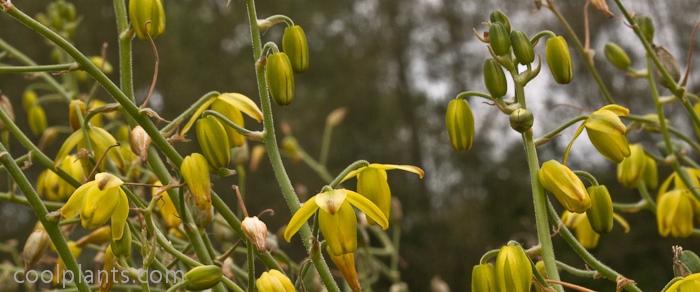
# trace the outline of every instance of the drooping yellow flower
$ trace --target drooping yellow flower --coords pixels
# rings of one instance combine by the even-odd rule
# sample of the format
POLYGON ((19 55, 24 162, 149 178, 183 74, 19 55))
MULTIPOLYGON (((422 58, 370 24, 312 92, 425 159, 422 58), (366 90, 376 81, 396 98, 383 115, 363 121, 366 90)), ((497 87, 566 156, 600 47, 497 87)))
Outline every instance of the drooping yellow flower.
POLYGON ((376 205, 383 213, 386 218, 390 218, 391 204, 391 192, 387 177, 387 170, 391 170, 398 169, 417 174, 421 180, 424 176, 424 171, 419 167, 407 165, 380 164, 374 163, 350 172, 344 177, 343 182, 353 177, 357 177, 357 192, 366 197, 376 205))
POLYGON ((156 181, 152 190, 152 195, 160 195, 160 199, 157 201, 156 205, 161 216, 165 224, 169 228, 177 228, 181 224, 181 220, 177 211, 177 210, 168 193, 162 190, 162 185, 160 181, 156 181))
POLYGON ((683 292, 700 291, 700 273, 695 273, 684 277, 684 278, 679 280, 675 282, 664 291, 666 292, 683 292))
POLYGON ((117 177, 111 174, 103 172, 96 174, 94 180, 84 184, 75 190, 65 205, 60 209, 60 213, 63 218, 73 218, 79 215, 81 220, 81 224, 84 228, 91 229, 97 228, 105 224, 109 220, 111 220, 112 239, 116 240, 121 239, 123 235, 129 211, 129 203, 126 194, 121 188, 123 181, 117 177))
POLYGON ((181 173, 190 191, 192 199, 196 208, 192 209, 194 218, 198 226, 204 227, 210 223, 213 215, 211 196, 211 186, 208 162, 204 156, 198 153, 194 153, 185 157, 180 167, 181 173))
POLYGON ((471 279, 471 291, 496 292, 498 288, 495 277, 495 269, 492 263, 488 263, 483 264, 475 265, 472 270, 471 279))
POLYGON ((626 157, 630 155, 630 149, 628 141, 626 137, 626 127, 618 116, 626 116, 630 113, 628 109, 619 105, 611 104, 603 107, 598 110, 593 112, 583 124, 591 142, 594 146, 602 155, 611 160, 619 163, 626 157))
POLYGON ((659 234, 665 237, 669 236, 678 237, 687 237, 691 235, 693 231, 694 216, 693 203, 693 199, 687 190, 677 189, 661 195, 658 199, 657 216, 657 223, 659 234))
POLYGON ((499 250, 496 260, 495 269, 495 279, 500 291, 519 292, 525 292, 530 291, 533 275, 532 266, 530 260, 521 246, 514 242, 510 242, 499 250))
POLYGON ((568 227, 574 230, 577 239, 585 249, 592 249, 596 247, 599 241, 600 235, 594 231, 591 225, 589 220, 585 214, 581 214, 565 211, 564 212, 561 217, 562 222, 568 227))
MULTIPOLYGON (((211 109, 225 116, 230 120, 243 128, 245 126, 242 113, 252 118, 258 122, 262 122, 262 112, 254 102, 243 94, 235 93, 222 93, 216 97, 212 98, 200 106, 190 118, 188 122, 183 128, 179 134, 183 136, 187 133, 204 111, 211 109)), ((240 146, 245 142, 245 138, 234 129, 225 124, 224 126, 229 141, 230 147, 236 147, 240 146)))
MULTIPOLYGON (((75 189, 72 185, 65 181, 59 176, 51 170, 44 170, 39 176, 37 180, 37 190, 40 195, 51 201, 64 201, 72 194, 75 189)), ((64 171, 78 181, 83 181, 85 176, 85 172, 78 158, 73 155, 69 155, 62 159, 62 160, 58 166, 58 168, 64 171)))
POLYGON ((632 153, 617 165, 617 180, 623 185, 630 188, 636 188, 639 182, 644 177, 643 173, 646 167, 647 161, 643 146, 640 144, 634 144, 630 146, 630 153, 632 153))
POLYGON ((564 165, 555 160, 549 160, 542 165, 538 174, 539 180, 545 189, 553 194, 566 210, 577 213, 582 213, 591 207, 591 200, 583 183, 574 172, 564 165))
POLYGON ((116 139, 108 132, 102 128, 94 126, 87 129, 87 133, 88 139, 85 139, 85 131, 79 129, 72 133, 64 142, 56 155, 55 162, 57 164, 63 160, 67 155, 77 147, 83 148, 87 148, 88 140, 92 148, 94 159, 98 160, 106 153, 107 157, 100 166, 101 169, 105 164, 106 160, 111 160, 117 167, 121 168, 124 164, 121 154, 113 149, 109 151, 110 147, 117 145, 116 139))
POLYGON ((260 277, 256 281, 256 287, 259 292, 296 292, 296 290, 290 279, 285 275, 279 271, 275 269, 270 270, 262 273, 260 277))

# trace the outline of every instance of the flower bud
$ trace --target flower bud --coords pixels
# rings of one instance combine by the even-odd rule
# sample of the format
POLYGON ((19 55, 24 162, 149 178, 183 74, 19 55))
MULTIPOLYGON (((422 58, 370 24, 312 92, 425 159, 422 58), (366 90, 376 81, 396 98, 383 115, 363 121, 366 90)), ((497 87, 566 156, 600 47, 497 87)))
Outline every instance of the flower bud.
POLYGON ((466 100, 457 98, 450 101, 447 106, 447 110, 445 118, 449 138, 453 149, 457 151, 468 151, 472 145, 474 137, 474 118, 468 102, 466 100))
POLYGON ((693 201, 687 190, 677 189, 661 195, 658 200, 657 213, 657 223, 659 234, 664 237, 670 236, 677 237, 689 237, 693 232, 693 222, 694 218, 693 201))
POLYGON ((619 69, 625 71, 630 67, 631 61, 628 55, 625 50, 615 43, 610 42, 605 45, 604 49, 604 53, 607 60, 613 65, 619 69))
POLYGON ((644 15, 638 15, 634 17, 634 20, 639 28, 643 37, 645 37, 648 42, 653 43, 654 33, 655 35, 655 30, 652 19, 648 16, 644 15))
POLYGON ((655 159, 645 154, 647 161, 644 168, 643 175, 643 179, 645 184, 647 188, 654 190, 658 187, 658 175, 657 164, 655 159))
POLYGON ((275 269, 270 270, 262 273, 256 281, 256 287, 258 290, 258 292, 294 292, 296 291, 290 279, 285 275, 279 271, 275 269))
POLYGON ((613 207, 611 197, 607 188, 603 185, 596 185, 588 188, 587 190, 591 200, 591 208, 585 212, 593 230, 598 233, 607 233, 611 231, 613 227, 613 207))
MULTIPOLYGON (((217 99, 211 104, 211 109, 225 116, 230 120, 239 126, 244 127, 245 123, 243 115, 239 109, 227 102, 221 99, 217 99)), ((223 125, 227 136, 230 147, 238 147, 244 145, 246 140, 244 136, 239 133, 233 128, 227 125, 223 125)))
POLYGON ((348 253, 340 255, 335 255, 329 252, 329 256, 335 265, 340 271, 343 277, 351 288, 353 292, 357 292, 361 291, 359 279, 356 269, 355 260, 355 253, 348 253))
POLYGON ((530 291, 532 281, 533 273, 530 260, 521 246, 517 243, 512 242, 501 248, 497 255, 495 267, 495 277, 498 288, 499 291, 520 292, 525 292, 530 291))
POLYGON ((69 123, 72 129, 75 130, 80 129, 81 127, 79 116, 85 117, 86 113, 86 105, 83 101, 75 99, 71 101, 69 105, 69 123))
POLYGON ((501 56, 508 54, 510 50, 511 45, 510 40, 510 33, 502 23, 497 22, 495 23, 491 23, 489 30, 489 40, 491 47, 496 55, 501 56))
POLYGON ((570 228, 574 230, 576 238, 581 244, 584 248, 588 249, 592 249, 596 247, 599 241, 600 235, 594 231, 586 215, 564 211, 561 218, 563 224, 570 228))
POLYGON ((241 222, 241 227, 244 233, 249 240, 255 247, 259 252, 264 252, 268 250, 266 245, 268 233, 268 230, 266 225, 263 221, 259 220, 257 216, 247 217, 241 222))
POLYGON ((485 86, 489 92, 494 98, 498 98, 502 97, 506 94, 507 90, 507 84, 505 76, 503 71, 501 67, 496 60, 492 59, 487 59, 483 66, 483 78, 485 86))
POLYGON ((490 263, 475 265, 472 270, 471 279, 471 291, 490 292, 496 292, 498 288, 496 284, 494 266, 490 263))
POLYGON ((545 56, 551 73, 556 82, 563 84, 569 84, 573 78, 573 68, 572 61, 566 39, 562 36, 557 36, 555 37, 551 37, 546 41, 545 56))
POLYGON ((38 104, 38 96, 34 90, 28 89, 26 90, 25 90, 22 96, 22 105, 24 110, 28 112, 30 108, 31 108, 38 104))
POLYGON ((214 286, 220 282, 223 275, 221 268, 215 265, 201 265, 193 268, 186 273, 184 279, 187 284, 185 285, 186 289, 191 290, 198 291, 208 289, 214 286))
MULTIPOLYGON (((646 164, 648 161, 647 157, 641 144, 634 144, 630 146, 630 155, 617 165, 617 180, 624 186, 630 188, 636 188, 640 180, 643 179, 643 175, 646 168, 646 164)), ((656 169, 655 162, 654 163, 654 169, 656 169)))
POLYGON ((309 53, 308 44, 305 33, 301 26, 297 25, 285 27, 283 35, 282 44, 283 50, 288 56, 294 71, 298 73, 305 72, 309 66, 309 53))
POLYGON ((532 44, 526 34, 520 31, 512 31, 510 35, 512 45, 514 54, 517 60, 520 64, 527 65, 533 62, 535 58, 534 50, 532 44))
POLYGON ((182 176, 188 186, 189 189, 196 208, 204 213, 211 213, 212 206, 211 197, 211 185, 208 164, 205 157, 198 153, 194 153, 184 158, 180 168, 182 176))
POLYGON ((490 17, 490 22, 493 23, 501 23, 504 27, 507 32, 511 32, 511 25, 509 19, 505 14, 505 13, 500 10, 495 10, 491 12, 490 17))
POLYGON ((130 257, 132 253, 132 237, 130 229, 126 227, 121 238, 117 239, 112 238, 111 245, 112 251, 115 256, 120 257, 130 257))
POLYGON ((520 133, 523 133, 529 130, 532 126, 534 122, 534 118, 532 112, 526 109, 518 108, 512 112, 509 116, 510 124, 513 129, 520 133))
POLYGON ((602 155, 611 160, 618 163, 630 155, 630 150, 628 141, 626 137, 626 127, 618 116, 626 116, 630 111, 623 107, 615 105, 607 105, 598 110, 594 111, 585 122, 584 126, 591 142, 594 146, 602 155))
POLYGON ((203 153, 207 160, 214 169, 225 168, 229 166, 231 160, 229 140, 224 138, 228 136, 223 126, 216 117, 210 115, 199 119, 196 123, 196 132, 199 145, 203 153))
POLYGON ((267 57, 266 74, 266 78, 269 90, 273 98, 278 105, 289 105, 293 101, 295 88, 293 71, 292 70, 291 63, 287 54, 280 52, 271 54, 267 57))
POLYGON ((29 236, 26 241, 24 247, 22 251, 22 259, 24 263, 24 267, 25 271, 31 269, 39 260, 42 256, 44 252, 49 245, 50 239, 47 232, 44 229, 42 225, 38 222, 33 232, 29 236))
POLYGON ((538 174, 539 181, 547 191, 554 194, 557 199, 566 210, 577 213, 583 213, 591 207, 591 200, 582 181, 566 166, 555 160, 549 160, 542 165, 538 174))
POLYGON ((165 31, 166 21, 165 23, 166 15, 161 0, 129 0, 129 15, 132 26, 137 37, 141 39, 155 38, 165 31))
POLYGON ((697 254, 690 250, 682 250, 678 256, 678 259, 688 273, 700 273, 700 258, 697 254))
POLYGON ((27 113, 28 117, 28 123, 31 130, 34 135, 40 135, 47 127, 47 121, 46 114, 43 108, 38 105, 34 105, 36 106, 31 107, 27 113))
POLYGON ((335 127, 339 125, 343 121, 345 117, 347 112, 346 108, 342 107, 334 110, 330 113, 329 114, 326 119, 326 124, 330 127, 335 127))
MULTIPOLYGON (((665 47, 661 46, 655 46, 654 50, 662 66, 663 66, 674 82, 678 82, 681 76, 679 64, 673 56, 665 47)), ((672 84, 671 84, 664 78, 660 78, 660 84, 667 88, 672 88, 672 84)))
POLYGON ((135 126, 131 131, 129 135, 129 139, 131 150, 137 155, 138 155, 141 161, 146 161, 148 154, 148 149, 151 143, 151 138, 145 131, 141 126, 135 126))

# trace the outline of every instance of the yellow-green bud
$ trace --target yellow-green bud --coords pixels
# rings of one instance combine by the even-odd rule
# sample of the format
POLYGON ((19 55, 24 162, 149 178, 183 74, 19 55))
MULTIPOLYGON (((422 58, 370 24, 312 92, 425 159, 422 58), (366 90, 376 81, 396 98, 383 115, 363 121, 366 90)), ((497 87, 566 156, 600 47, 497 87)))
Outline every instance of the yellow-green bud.
POLYGON ((642 34, 647 40, 648 42, 653 43, 654 33, 655 35, 655 30, 652 19, 648 16, 642 15, 638 15, 634 17, 634 20, 638 26, 642 34))
POLYGON ((511 44, 510 41, 510 33, 503 24, 499 22, 494 22, 496 23, 491 23, 489 30, 489 41, 493 50, 495 54, 500 56, 505 55, 509 53, 511 44))
POLYGON ((132 237, 130 229, 127 226, 124 230, 123 236, 121 238, 116 240, 112 237, 111 247, 113 254, 118 257, 130 257, 132 253, 132 237))
POLYGON ((185 285, 186 289, 191 290, 198 291, 208 289, 214 286, 220 282, 223 275, 221 268, 215 265, 201 265, 193 268, 186 273, 184 279, 187 284, 185 285))
POLYGON ((618 45, 614 43, 610 42, 605 45, 604 49, 604 53, 607 60, 613 65, 619 69, 624 71, 628 69, 631 65, 631 61, 628 55, 623 48, 618 45))
POLYGON ((23 108, 25 111, 29 111, 29 109, 38 104, 38 96, 34 90, 28 89, 26 90, 25 90, 22 96, 22 104, 23 108))
POLYGON ((593 112, 586 121, 584 125, 590 140, 593 145, 602 155, 611 160, 618 163, 630 155, 630 150, 628 141, 626 137, 626 126, 618 116, 626 116, 630 111, 625 108, 614 104, 605 106, 600 109, 593 112))
POLYGON ((309 66, 309 51, 307 39, 304 31, 300 25, 294 25, 285 28, 282 41, 283 50, 288 56, 294 71, 298 73, 301 73, 307 70, 309 66))
POLYGON ((155 38, 165 31, 166 21, 166 15, 161 0, 129 0, 129 15, 132 26, 137 37, 141 39, 155 38))
POLYGON ((643 179, 645 184, 647 188, 652 189, 656 189, 658 185, 658 173, 656 160, 649 156, 645 155, 647 161, 644 168, 643 175, 643 179))
MULTIPOLYGON (((239 126, 244 127, 245 123, 242 112, 238 109, 229 103, 225 101, 220 99, 216 99, 211 105, 211 110, 213 110, 220 113, 239 126)), ((227 135, 230 147, 235 147, 242 146, 246 141, 244 136, 239 133, 233 128, 229 126, 224 125, 227 135)))
POLYGON ((587 190, 591 200, 591 208, 585 212, 593 230, 600 234, 601 233, 607 233, 611 231, 613 227, 613 207, 611 197, 607 188, 603 185, 596 185, 588 188, 587 190))
POLYGON ((81 128, 80 120, 79 116, 85 117, 87 109, 86 105, 83 101, 75 99, 71 101, 69 105, 69 124, 73 130, 77 130, 81 128))
MULTIPOLYGON (((643 177, 644 172, 646 168, 646 164, 648 161, 647 157, 641 144, 634 144, 630 146, 630 155, 617 165, 617 180, 624 186, 630 188, 636 188, 639 182, 643 177)), ((654 164, 654 171, 656 168, 654 164)))
POLYGON ((206 158, 202 155, 198 153, 194 153, 182 159, 183 161, 180 167, 181 173, 189 189, 195 204, 196 209, 211 213, 212 206, 211 197, 211 184, 208 164, 206 158))
POLYGON ((657 223, 659 234, 664 237, 670 236, 677 237, 689 237, 693 232, 693 223, 694 217, 693 200, 685 189, 677 189, 660 195, 658 200, 657 215, 657 223))
POLYGON ((39 105, 34 105, 36 106, 31 107, 27 113, 28 117, 28 123, 32 133, 36 135, 40 135, 47 127, 47 121, 46 114, 43 108, 39 105))
POLYGON ((523 248, 519 244, 511 242, 501 248, 496 259, 495 272, 495 277, 498 288, 499 291, 520 292, 529 292, 531 287, 533 274, 531 263, 523 248))
MULTIPOLYGON (((681 76, 679 64, 673 56, 665 47, 661 46, 655 46, 654 50, 660 62, 670 76, 672 80, 676 82, 679 81, 681 76)), ((660 83, 667 88, 672 88, 672 84, 671 84, 664 78, 660 78, 660 83)))
POLYGON ((530 129, 532 127, 534 120, 533 114, 528 109, 518 108, 512 112, 509 116, 510 123, 511 127, 518 132, 523 133, 530 129))
POLYGON ((507 83, 504 72, 501 67, 496 60, 492 59, 488 59, 484 62, 483 69, 483 78, 485 86, 494 98, 499 98, 505 95, 507 91, 507 83))
POLYGON ((567 84, 571 82, 573 78, 573 66, 567 42, 563 36, 558 36, 554 37, 550 37, 546 43, 545 53, 547 62, 551 73, 556 82, 563 84, 567 84))
POLYGON ((262 273, 256 281, 256 287, 258 290, 258 292, 295 292, 296 290, 294 286, 289 278, 279 271, 275 269, 270 270, 262 273))
POLYGON ((519 63, 525 65, 529 64, 533 62, 535 58, 534 50, 532 44, 527 36, 524 32, 520 31, 512 31, 510 35, 511 43, 513 50, 514 54, 516 58, 519 63))
POLYGON ((288 105, 293 101, 295 88, 293 72, 289 58, 286 53, 280 52, 271 54, 267 57, 267 61, 266 70, 265 70, 268 87, 273 98, 278 105, 288 105))
POLYGON ((549 160, 542 165, 538 174, 539 181, 547 191, 553 194, 566 210, 577 213, 583 213, 591 207, 591 200, 583 183, 568 167, 555 160, 549 160))
POLYGON ((505 13, 500 10, 493 10, 490 15, 490 19, 491 23, 501 23, 508 32, 512 31, 511 30, 511 25, 509 19, 505 13))
POLYGON ((210 115, 199 119, 196 123, 196 134, 199 145, 203 153, 207 160, 214 169, 225 168, 229 166, 231 159, 229 140, 226 138, 227 134, 224 127, 216 117, 210 115))
POLYGON ((475 265, 472 270, 471 279, 471 291, 490 292, 496 292, 498 288, 496 283, 494 266, 490 263, 475 265))
POLYGON ((449 138, 453 149, 457 151, 468 151, 472 145, 474 137, 474 118, 468 102, 463 99, 458 98, 451 100, 448 104, 445 119, 449 138))

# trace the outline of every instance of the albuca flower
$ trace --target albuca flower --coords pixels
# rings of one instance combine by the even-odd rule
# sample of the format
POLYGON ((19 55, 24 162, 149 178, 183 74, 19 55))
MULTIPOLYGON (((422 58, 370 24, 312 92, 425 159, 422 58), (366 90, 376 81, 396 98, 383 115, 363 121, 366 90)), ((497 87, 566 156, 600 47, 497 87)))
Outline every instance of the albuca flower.
POLYGON ((520 245, 514 242, 511 242, 501 248, 497 255, 495 267, 495 276, 496 282, 500 291, 519 292, 525 292, 530 291, 533 275, 532 266, 530 260, 520 245))
MULTIPOLYGON (((94 126, 87 129, 87 133, 88 139, 85 139, 85 131, 81 130, 77 130, 70 135, 64 142, 58 151, 55 160, 56 165, 64 159, 67 155, 77 147, 86 148, 88 140, 93 151, 93 156, 96 161, 106 154, 108 159, 115 163, 117 167, 121 168, 124 164, 123 160, 119 152, 114 150, 108 152, 109 148, 117 144, 116 139, 108 132, 102 128, 94 126)), ((100 166, 101 170, 105 164, 105 160, 100 166)))
POLYGON ((209 224, 213 215, 211 196, 211 184, 208 164, 206 158, 202 155, 198 153, 194 153, 184 158, 180 168, 182 176, 186 183, 189 189, 196 208, 191 211, 193 211, 193 215, 198 226, 202 227, 209 224))
POLYGON ((538 174, 539 180, 545 189, 553 194, 566 210, 577 213, 582 213, 591 207, 591 200, 582 181, 566 166, 555 160, 549 160, 542 165, 538 174))
MULTIPOLYGON (((205 110, 213 110, 223 115, 239 126, 244 127, 245 125, 242 113, 245 114, 258 122, 262 122, 262 112, 254 102, 244 95, 237 93, 223 93, 211 99, 200 106, 180 132, 183 137, 191 128, 205 110)), ((245 141, 245 137, 240 134, 234 129, 224 124, 230 147, 237 147, 243 145, 245 141)))
MULTIPOLYGON (((658 189, 657 197, 660 200, 662 196, 670 191, 675 190, 681 190, 685 191, 692 203, 692 208, 694 212, 694 217, 696 222, 700 223, 700 200, 694 197, 691 191, 683 182, 680 175, 679 176, 677 172, 673 172, 669 177, 665 179, 658 189)), ((683 169, 686 173, 690 182, 692 188, 696 189, 700 188, 700 169, 691 168, 683 167, 683 169)))
POLYGON ((630 155, 617 165, 617 178, 620 183, 629 188, 636 188, 641 180, 645 181, 649 187, 656 187, 656 162, 651 158, 646 155, 642 145, 640 144, 634 144, 630 146, 630 155), (650 165, 646 166, 648 162, 650 165), (644 180, 646 176, 648 179, 644 180))
POLYGON ((581 244, 584 248, 589 249, 595 248, 597 246, 600 236, 599 234, 594 231, 587 216, 584 214, 573 213, 565 210, 561 217, 562 222, 568 227, 574 230, 577 239, 581 244))
POLYGON ((166 226, 170 229, 177 228, 181 224, 181 220, 177 211, 177 210, 168 193, 162 190, 162 185, 160 181, 154 183, 155 187, 152 188, 152 195, 159 195, 161 196, 156 205, 161 216, 166 226))
POLYGON ((695 273, 687 276, 675 282, 664 291, 667 292, 681 292, 700 291, 700 273, 695 273))
POLYGON ((471 291, 496 292, 498 288, 495 278, 495 270, 494 266, 490 263, 475 265, 472 270, 471 279, 471 291))
POLYGON ((391 193, 387 177, 387 170, 398 169, 417 174, 421 180, 424 176, 424 171, 419 167, 407 165, 380 164, 374 163, 350 172, 344 177, 343 182, 353 177, 357 177, 357 192, 366 197, 376 205, 383 213, 386 218, 390 219, 391 203, 391 193))
POLYGON ((275 269, 270 270, 262 273, 260 277, 256 281, 256 287, 259 292, 294 292, 296 291, 290 279, 285 275, 279 271, 275 269))
POLYGON ((690 236, 693 231, 694 210, 693 209, 693 200, 687 190, 677 189, 661 195, 658 199, 657 216, 657 225, 660 236, 686 237, 690 236))
MULTIPOLYGON (((50 201, 64 201, 74 192, 75 188, 51 170, 45 170, 39 174, 37 181, 37 190, 40 195, 50 201)), ((64 171, 78 181, 82 181, 85 176, 84 170, 78 158, 73 155, 67 155, 59 164, 58 168, 64 171)))
POLYGON ((618 163, 626 157, 630 156, 630 149, 628 141, 626 137, 626 127, 618 116, 626 116, 630 113, 628 109, 618 105, 612 104, 605 106, 598 110, 593 112, 583 124, 591 142, 600 153, 607 158, 618 163))
POLYGON ((112 240, 118 240, 122 238, 129 211, 129 203, 126 194, 121 188, 123 181, 110 173, 97 173, 94 180, 86 183, 76 189, 67 202, 60 210, 60 213, 63 218, 69 219, 79 215, 81 220, 81 225, 85 228, 90 229, 94 229, 103 225, 109 220, 111 220, 112 240))

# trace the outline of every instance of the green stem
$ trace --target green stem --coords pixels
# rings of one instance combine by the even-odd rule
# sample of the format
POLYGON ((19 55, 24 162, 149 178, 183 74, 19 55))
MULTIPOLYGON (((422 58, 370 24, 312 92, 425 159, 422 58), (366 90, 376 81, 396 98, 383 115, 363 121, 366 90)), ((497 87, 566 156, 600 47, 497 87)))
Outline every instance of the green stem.
POLYGON ((248 291, 255 291, 255 264, 254 251, 253 244, 249 242, 247 244, 247 267, 249 277, 248 278, 248 291))
POLYGON ((332 181, 329 185, 331 188, 335 188, 340 185, 342 181, 350 172, 360 168, 369 166, 369 162, 365 160, 358 160, 349 165, 342 171, 332 181))
MULTIPOLYGON (((30 201, 24 196, 19 196, 6 192, 0 192, 0 200, 19 204, 31 206, 30 201)), ((42 201, 48 210, 56 210, 60 209, 64 204, 60 202, 46 201, 42 201)))
POLYGON ((116 18, 117 29, 119 50, 119 66, 120 86, 122 91, 134 102, 135 100, 133 86, 132 53, 132 38, 130 34, 126 33, 130 28, 128 22, 126 5, 125 0, 114 0, 113 4, 116 18))
POLYGON ((56 251, 64 262, 66 267, 76 276, 77 282, 77 288, 82 292, 88 292, 90 289, 86 282, 84 281, 83 276, 75 259, 69 249, 65 239, 61 233, 57 223, 48 219, 48 210, 39 197, 39 196, 27 178, 6 149, 4 145, 0 142, 0 161, 6 168, 20 189, 25 195, 34 212, 48 234, 52 242, 55 247, 56 251))
POLYGON ((259 139, 259 137, 262 134, 259 132, 249 130, 237 124, 229 119, 224 115, 216 111, 212 110, 207 110, 202 113, 202 117, 210 115, 213 116, 223 123, 225 126, 233 128, 237 132, 242 135, 253 140, 259 139))
POLYGON ((320 151, 318 162, 321 166, 327 166, 327 160, 330 147, 332 141, 332 137, 333 127, 330 123, 326 122, 323 133, 322 138, 321 150, 320 151))
POLYGON ((313 159, 307 152, 300 148, 298 150, 301 160, 308 166, 318 174, 320 178, 324 179, 324 182, 329 183, 334 180, 330 174, 325 166, 321 163, 313 159))
MULTIPOLYGON (((292 214, 300 208, 300 203, 282 162, 277 143, 276 138, 270 98, 265 81, 264 67, 259 63, 262 52, 261 36, 257 22, 257 15, 254 0, 245 0, 252 41, 253 53, 253 58, 256 63, 255 67, 258 89, 263 115, 263 123, 265 134, 264 139, 265 145, 272 168, 287 205, 292 214)), ((311 250, 314 237, 307 223, 305 223, 299 231, 302 241, 307 250, 311 252, 312 256, 312 261, 318 272, 325 286, 332 292, 339 292, 340 290, 332 275, 328 266, 320 252, 315 255, 311 250)))
POLYGON ((538 138, 534 142, 536 146, 540 146, 545 144, 549 142, 559 135, 560 133, 568 128, 573 125, 579 122, 587 119, 589 117, 586 115, 580 115, 562 124, 557 128, 538 138))
POLYGON ((42 65, 38 65, 32 66, 31 65, 25 66, 0 66, 0 73, 24 73, 47 72, 58 72, 74 70, 78 69, 78 63, 67 63, 65 64, 42 65))
POLYGON ((559 269, 577 277, 596 279, 596 278, 600 277, 600 275, 597 271, 593 270, 586 270, 577 268, 560 261, 557 261, 557 265, 559 269))
POLYGON ((642 198, 646 203, 646 204, 653 213, 656 213, 656 208, 657 208, 656 204, 650 194, 643 180, 640 180, 640 181, 637 186, 637 188, 639 191, 642 198))
POLYGON ((188 117, 198 110, 203 104, 207 102, 212 98, 218 97, 221 93, 214 91, 212 91, 205 94, 192 104, 189 108, 184 111, 164 127, 161 130, 161 134, 165 135, 170 133, 176 128, 188 117))

